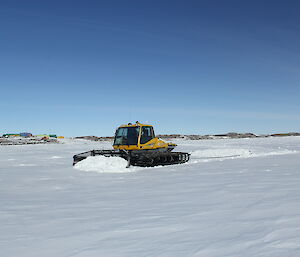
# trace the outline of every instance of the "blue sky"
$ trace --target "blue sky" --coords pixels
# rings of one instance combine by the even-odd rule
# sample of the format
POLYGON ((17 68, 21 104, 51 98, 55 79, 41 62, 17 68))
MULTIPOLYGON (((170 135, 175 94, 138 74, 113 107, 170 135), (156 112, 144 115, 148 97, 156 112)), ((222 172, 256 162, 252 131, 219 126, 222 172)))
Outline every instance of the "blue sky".
POLYGON ((246 132, 263 133, 300 131, 300 103, 300 1, 294 1, 164 1, 22 1, 0 1, 0 85, 1 91, 0 112, 1 120, 0 133, 28 131, 34 133, 55 133, 66 136, 87 135, 111 136, 118 125, 138 120, 155 126, 157 133, 211 134, 230 132, 246 132))

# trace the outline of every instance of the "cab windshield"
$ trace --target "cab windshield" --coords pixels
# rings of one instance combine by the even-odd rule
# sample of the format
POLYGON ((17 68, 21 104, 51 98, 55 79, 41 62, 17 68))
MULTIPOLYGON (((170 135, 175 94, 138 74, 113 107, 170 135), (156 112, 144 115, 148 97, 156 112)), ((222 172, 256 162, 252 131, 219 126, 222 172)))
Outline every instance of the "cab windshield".
POLYGON ((114 143, 114 145, 137 145, 138 143, 139 127, 120 127, 122 128, 118 128, 118 129, 116 132, 114 143))

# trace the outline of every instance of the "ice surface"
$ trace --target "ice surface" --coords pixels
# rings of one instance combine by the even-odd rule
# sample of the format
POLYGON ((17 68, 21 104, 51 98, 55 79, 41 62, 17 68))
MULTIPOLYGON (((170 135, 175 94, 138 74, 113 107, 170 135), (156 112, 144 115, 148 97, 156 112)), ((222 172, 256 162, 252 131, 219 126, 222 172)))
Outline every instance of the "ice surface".
POLYGON ((192 153, 191 162, 181 165, 150 168, 140 168, 134 172, 87 172, 72 168, 72 158, 74 154, 93 149, 111 149, 110 142, 91 142, 83 140, 61 140, 65 144, 47 145, 0 146, 0 256, 7 257, 63 257, 67 256, 82 257, 98 256, 113 257, 147 257, 151 256, 170 257, 254 257, 300 257, 300 137, 251 139, 186 141, 176 140, 178 151, 186 151, 192 153))

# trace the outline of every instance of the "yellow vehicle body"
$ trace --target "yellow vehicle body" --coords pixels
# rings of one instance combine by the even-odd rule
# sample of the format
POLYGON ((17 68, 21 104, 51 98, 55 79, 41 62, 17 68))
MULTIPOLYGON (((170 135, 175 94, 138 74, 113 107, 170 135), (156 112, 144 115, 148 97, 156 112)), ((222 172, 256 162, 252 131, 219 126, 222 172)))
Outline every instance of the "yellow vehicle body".
POLYGON ((143 124, 137 122, 137 123, 133 124, 129 123, 128 125, 122 125, 117 129, 113 146, 114 149, 125 150, 131 151, 132 150, 158 150, 160 149, 171 150, 173 149, 178 145, 170 143, 167 143, 160 139, 156 137, 155 138, 153 127, 150 125, 143 124), (127 128, 128 133, 130 131, 134 131, 135 129, 135 135, 132 137, 135 138, 136 136, 136 140, 133 140, 133 142, 123 141, 117 142, 118 138, 118 133, 123 127, 125 132, 126 128, 127 128), (144 134, 142 134, 146 131, 148 131, 152 135, 148 136, 149 141, 147 138, 144 138, 144 134), (128 130, 128 128, 132 129, 128 130))

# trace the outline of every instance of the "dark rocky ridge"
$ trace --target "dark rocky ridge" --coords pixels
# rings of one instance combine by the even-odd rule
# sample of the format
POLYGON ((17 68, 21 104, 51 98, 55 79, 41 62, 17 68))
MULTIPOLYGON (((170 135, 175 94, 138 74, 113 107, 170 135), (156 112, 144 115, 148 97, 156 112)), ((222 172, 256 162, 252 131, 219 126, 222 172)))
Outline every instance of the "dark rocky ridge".
MULTIPOLYGON (((274 137, 295 136, 300 136, 300 133, 296 132, 283 133, 271 134, 262 135, 258 135, 251 133, 240 133, 230 132, 225 134, 207 135, 190 135, 172 134, 168 134, 158 135, 156 136, 162 139, 177 139, 196 140, 221 139, 225 139, 248 138, 257 138, 274 137)), ((75 139, 82 139, 94 141, 111 141, 115 138, 113 137, 107 137, 87 136, 82 136, 78 137, 75 137, 75 139)))

